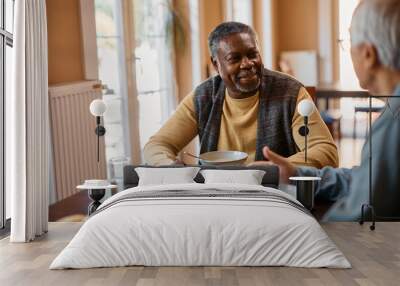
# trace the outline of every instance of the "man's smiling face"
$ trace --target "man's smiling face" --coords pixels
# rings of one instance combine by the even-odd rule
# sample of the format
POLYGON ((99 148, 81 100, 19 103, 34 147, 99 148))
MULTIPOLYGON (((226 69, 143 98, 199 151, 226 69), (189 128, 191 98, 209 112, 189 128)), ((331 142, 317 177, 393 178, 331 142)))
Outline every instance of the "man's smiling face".
POLYGON ((217 71, 223 80, 228 90, 230 96, 237 98, 244 98, 255 94, 260 86, 261 80, 261 76, 263 65, 259 49, 255 40, 252 36, 247 33, 236 33, 223 38, 219 43, 216 55, 212 60, 214 66, 217 71))

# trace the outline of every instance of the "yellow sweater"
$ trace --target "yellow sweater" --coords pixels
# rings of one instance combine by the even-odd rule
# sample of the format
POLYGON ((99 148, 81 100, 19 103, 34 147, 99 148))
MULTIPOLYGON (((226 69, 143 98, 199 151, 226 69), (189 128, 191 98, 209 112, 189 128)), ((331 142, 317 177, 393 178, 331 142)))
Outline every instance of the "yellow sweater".
MULTIPOLYGON (((151 137, 149 141, 144 148, 144 156, 146 163, 153 165, 165 165, 172 164, 176 159, 178 152, 184 148, 191 140, 197 136, 197 124, 194 105, 194 94, 193 92, 184 98, 173 115, 155 135, 151 137)), ((218 146, 218 150, 236 150, 246 152, 249 156, 246 163, 254 162, 255 158, 259 94, 243 99, 235 99, 229 96, 227 90, 224 102, 218 146)), ((338 167, 338 156, 337 149, 327 127, 322 120, 318 112, 314 112, 309 119, 309 126, 310 132, 308 138, 308 165, 304 161, 304 137, 297 132, 303 123, 303 118, 298 114, 297 108, 292 120, 292 132, 298 151, 288 159, 296 165, 307 165, 319 168, 326 166, 338 167)), ((311 99, 306 90, 301 88, 298 95, 297 103, 304 99, 311 99)))

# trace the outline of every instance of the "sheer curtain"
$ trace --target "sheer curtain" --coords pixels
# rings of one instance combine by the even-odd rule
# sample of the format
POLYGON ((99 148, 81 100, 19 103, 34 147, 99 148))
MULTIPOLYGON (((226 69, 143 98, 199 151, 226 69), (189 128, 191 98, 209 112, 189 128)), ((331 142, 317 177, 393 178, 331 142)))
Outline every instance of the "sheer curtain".
POLYGON ((11 189, 11 233, 10 242, 28 242, 47 231, 48 221, 49 147, 48 108, 47 34, 45 0, 23 0, 15 2, 15 33, 13 54, 14 58, 13 87, 10 97, 6 98, 6 151, 6 162, 7 166, 6 187, 11 189))

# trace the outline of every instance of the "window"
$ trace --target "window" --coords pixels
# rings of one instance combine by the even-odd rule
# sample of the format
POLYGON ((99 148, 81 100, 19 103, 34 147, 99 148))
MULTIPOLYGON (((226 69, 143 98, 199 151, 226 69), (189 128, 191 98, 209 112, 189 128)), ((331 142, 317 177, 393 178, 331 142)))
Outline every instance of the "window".
MULTIPOLYGON (((355 107, 368 107, 369 103, 367 98, 340 98, 340 110, 342 115, 341 130, 343 137, 352 141, 342 141, 341 148, 343 154, 350 154, 353 156, 345 156, 341 158, 341 166, 346 167, 351 167, 360 163, 360 159, 361 149, 366 138, 367 133, 368 119, 367 113, 355 113, 355 107), (343 142, 352 142, 350 145, 343 142)), ((338 41, 339 45, 339 63, 340 67, 339 71, 340 85, 343 89, 352 90, 360 90, 361 88, 353 67, 350 51, 350 34, 349 30, 353 13, 360 1, 361 0, 339 0, 339 37, 338 41)), ((379 99, 372 99, 373 106, 380 107, 384 104, 379 99)), ((373 121, 377 118, 378 113, 373 113, 373 121)))
POLYGON ((105 87, 103 95, 103 99, 107 106, 107 110, 104 116, 104 125, 106 129, 105 140, 105 151, 108 164, 108 170, 109 178, 111 175, 111 161, 118 159, 130 157, 130 149, 127 113, 126 107, 127 97, 127 83, 126 78, 124 42, 122 27, 121 1, 109 0, 95 0, 96 39, 97 41, 98 65, 99 77, 105 87))
POLYGON ((339 40, 341 47, 339 56, 340 58, 340 80, 341 86, 348 88, 354 88, 358 89, 359 85, 358 80, 355 74, 352 63, 350 53, 350 36, 349 29, 351 22, 352 15, 355 9, 359 2, 359 0, 339 0, 339 40))
POLYGON ((136 81, 138 96, 140 117, 140 144, 142 149, 148 140, 161 126, 170 116, 175 108, 176 102, 174 85, 173 51, 173 29, 172 22, 173 20, 172 1, 166 0, 150 0, 148 1, 134 0, 134 17, 135 33, 136 81))
MULTIPOLYGON (((176 106, 173 55, 174 28, 172 20, 175 15, 170 0, 152 0, 146 1, 132 0, 126 1, 104 0, 95 0, 96 33, 99 69, 99 78, 106 87, 103 98, 107 105, 107 111, 104 117, 105 127, 107 131, 105 135, 106 147, 106 157, 109 163, 112 158, 130 157, 130 150, 137 147, 130 145, 129 131, 136 132, 128 124, 138 125, 138 136, 140 140, 140 150, 144 147, 150 136, 155 133, 172 113, 176 106), (128 122, 128 96, 137 96, 139 110, 139 122, 128 122), (131 69, 135 71, 132 76, 131 69), (134 65, 130 66, 132 60, 134 65)), ((129 102, 136 104, 136 99, 129 98, 129 102)), ((131 158, 137 162, 138 158, 131 158)))
POLYGON ((13 36, 14 6, 14 0, 0 0, 0 61, 1 65, 0 72, 0 229, 5 227, 6 220, 10 218, 10 195, 5 188, 5 131, 6 124, 5 123, 5 103, 6 95, 8 96, 11 91, 12 59, 13 36))
POLYGON ((244 23, 251 26, 253 25, 253 11, 252 13, 253 7, 252 0, 227 0, 226 3, 227 15, 227 20, 235 21, 244 23))
MULTIPOLYGON (((353 13, 360 0, 339 0, 339 37, 338 42, 340 47, 339 50, 339 63, 340 67, 339 72, 340 84, 343 88, 352 90, 353 89, 357 90, 360 89, 359 82, 356 76, 353 66, 350 53, 350 34, 349 30, 353 13)), ((357 120, 357 118, 355 119, 354 109, 356 105, 365 102, 365 99, 349 98, 341 98, 340 103, 340 107, 344 122, 349 122, 349 124, 344 124, 344 126, 350 126, 343 128, 343 133, 350 136, 353 129, 349 128, 350 127, 353 120, 357 120)), ((360 127, 359 130, 365 130, 365 127, 360 127)), ((365 119, 362 125, 366 125, 365 119)))

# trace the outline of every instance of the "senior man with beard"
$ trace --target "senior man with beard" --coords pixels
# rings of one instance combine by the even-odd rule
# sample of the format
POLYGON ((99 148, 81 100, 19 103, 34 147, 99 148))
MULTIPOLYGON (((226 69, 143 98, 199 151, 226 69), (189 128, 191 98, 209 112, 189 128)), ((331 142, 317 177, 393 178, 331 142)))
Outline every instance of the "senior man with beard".
POLYGON ((372 203, 378 216, 388 219, 400 219, 400 98, 391 96, 400 96, 400 0, 362 0, 354 12, 350 29, 351 43, 351 54, 353 65, 361 87, 369 90, 372 95, 379 96, 389 96, 384 110, 371 128, 373 142, 372 147, 372 165, 369 164, 369 139, 365 144, 362 151, 360 166, 351 169, 326 167, 321 170, 315 168, 294 166, 290 161, 275 153, 269 147, 264 147, 263 152, 265 157, 269 161, 262 164, 276 163, 280 169, 281 181, 288 181, 289 177, 294 175, 307 176, 318 176, 322 178, 316 189, 316 196, 335 203, 325 216, 325 220, 355 220, 360 218, 362 204, 372 203), (369 179, 372 183, 373 202, 369 202, 369 179), (370 179, 370 167, 372 172, 370 179))
MULTIPOLYGON (((210 34, 208 40, 212 63, 218 75, 211 77, 199 85, 194 91, 184 98, 174 114, 155 135, 151 137, 144 149, 145 162, 152 165, 166 165, 175 163, 178 152, 199 134, 200 142, 200 153, 218 150, 234 150, 246 152, 248 156, 247 163, 263 159, 262 147, 268 145, 270 149, 282 156, 287 157, 289 162, 296 165, 304 164, 304 138, 299 134, 299 130, 303 123, 303 119, 297 112, 297 104, 303 99, 311 98, 302 84, 290 76, 265 69, 262 62, 255 32, 247 25, 236 22, 225 22, 216 27, 210 34)), ((308 165, 320 168, 326 166, 338 166, 337 148, 326 126, 316 111, 309 119, 310 133, 308 143, 308 165)))

